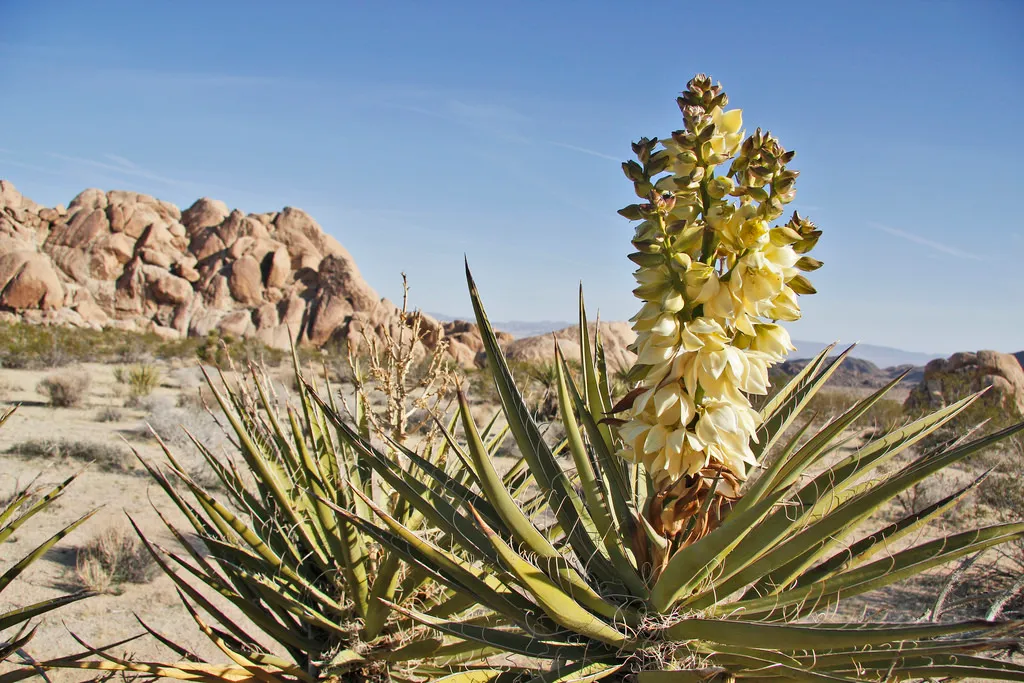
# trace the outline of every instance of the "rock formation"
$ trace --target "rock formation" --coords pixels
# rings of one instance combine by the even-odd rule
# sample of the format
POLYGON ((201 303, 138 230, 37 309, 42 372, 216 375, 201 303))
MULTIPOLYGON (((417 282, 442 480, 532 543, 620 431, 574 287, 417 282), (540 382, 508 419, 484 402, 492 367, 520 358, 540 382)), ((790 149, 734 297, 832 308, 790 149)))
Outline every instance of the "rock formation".
MULTIPOLYGON (((506 355, 510 360, 533 363, 554 362, 554 343, 558 344, 560 350, 567 360, 580 362, 579 341, 580 326, 575 325, 547 334, 515 340, 505 346, 506 355)), ((605 350, 606 362, 610 371, 626 372, 635 361, 636 355, 627 348, 637 337, 627 322, 602 323, 600 325, 601 340, 605 350)), ((597 330, 596 323, 590 323, 588 327, 592 340, 597 330)))
MULTIPOLYGON (((167 338, 207 335, 212 332, 257 339, 274 348, 287 348, 290 340, 317 345, 358 335, 378 335, 399 323, 400 309, 378 295, 363 279, 351 255, 304 211, 286 206, 281 212, 247 215, 216 200, 201 198, 184 211, 167 202, 133 192, 86 189, 65 206, 46 208, 21 195, 10 182, 0 180, 0 317, 36 322, 152 332, 167 338)), ((481 346, 478 331, 450 324, 449 350, 462 365, 472 365, 481 346)), ((426 343, 435 344, 446 335, 446 326, 425 316, 426 343)))
POLYGON ((959 352, 946 359, 933 360, 926 365, 922 382, 910 393, 905 404, 908 408, 932 408, 947 405, 973 392, 990 387, 984 402, 997 407, 1009 419, 1024 416, 1024 369, 1013 355, 990 350, 975 352, 959 352))

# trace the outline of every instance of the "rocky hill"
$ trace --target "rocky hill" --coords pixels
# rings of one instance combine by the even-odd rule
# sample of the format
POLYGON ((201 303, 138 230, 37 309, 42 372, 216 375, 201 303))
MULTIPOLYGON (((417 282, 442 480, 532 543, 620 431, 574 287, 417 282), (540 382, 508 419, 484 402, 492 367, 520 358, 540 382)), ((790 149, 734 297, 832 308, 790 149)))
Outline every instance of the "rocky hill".
MULTIPOLYGON (((21 195, 10 182, 0 180, 0 319, 154 332, 162 337, 204 336, 211 332, 258 339, 271 347, 286 348, 291 340, 316 345, 356 335, 380 335, 397 324, 401 310, 378 294, 363 280, 351 255, 306 213, 290 206, 274 213, 247 214, 205 197, 183 211, 166 201, 131 192, 88 189, 76 196, 67 207, 44 207, 21 195)), ((440 323, 427 316, 423 343, 430 348, 446 337, 451 355, 464 365, 471 365, 482 347, 476 327, 465 323, 440 323)))
MULTIPOLYGON (((902 380, 901 385, 915 385, 923 379, 923 367, 908 365, 899 365, 882 368, 867 360, 851 356, 846 359, 829 381, 829 387, 845 387, 880 388, 908 370, 908 375, 902 380)), ((794 376, 809 363, 810 359, 798 359, 784 362, 772 368, 772 373, 781 376, 794 376)))
MULTIPOLYGON (((580 362, 579 339, 580 329, 579 325, 573 325, 550 333, 517 339, 504 345, 505 353, 510 360, 532 363, 547 363, 555 360, 554 347, 556 343, 567 360, 580 362)), ((624 372, 631 367, 637 355, 627 348, 637 337, 627 322, 601 323, 600 325, 601 340, 605 351, 606 362, 609 370, 624 372)), ((588 328, 593 339, 597 329, 597 324, 591 323, 588 328)))
POLYGON ((1010 420, 1024 416, 1024 369, 1015 355, 989 350, 983 350, 976 352, 962 352, 954 354, 947 359, 934 360, 925 367, 923 379, 907 399, 907 408, 933 409, 951 403, 973 392, 988 388, 988 392, 981 401, 996 409, 1000 416, 1010 420))

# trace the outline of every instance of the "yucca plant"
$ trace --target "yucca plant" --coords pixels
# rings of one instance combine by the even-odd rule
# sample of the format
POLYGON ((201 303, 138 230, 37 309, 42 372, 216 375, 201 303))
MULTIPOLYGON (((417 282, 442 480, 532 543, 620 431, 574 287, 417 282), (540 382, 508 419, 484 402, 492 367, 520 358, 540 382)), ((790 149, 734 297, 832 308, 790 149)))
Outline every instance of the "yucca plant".
POLYGON ((923 510, 872 529, 873 514, 910 486, 1024 429, 1019 424, 986 437, 919 452, 907 450, 968 407, 976 395, 880 436, 842 457, 843 433, 903 378, 895 380, 812 434, 801 412, 850 351, 830 360, 827 349, 755 411, 747 396, 767 392, 767 368, 793 348, 778 321, 799 318, 796 295, 815 291, 803 274, 821 264, 806 255, 822 233, 800 216, 771 227, 793 196, 796 172, 785 169, 793 155, 760 129, 743 141, 739 111, 725 112, 726 96, 708 77, 697 76, 679 100, 685 126, 666 141, 643 139, 634 146, 639 161, 623 165, 645 203, 624 208, 623 216, 640 221, 634 240, 641 311, 633 320, 638 334, 632 392, 613 404, 600 339, 590 339, 580 297, 582 380, 577 387, 559 356, 558 402, 572 465, 565 468, 542 438, 496 340, 467 267, 471 298, 505 417, 527 467, 513 483, 500 476, 463 396, 459 395, 462 439, 445 432, 464 469, 464 480, 438 469, 402 468, 353 430, 321 399, 316 399, 356 452, 440 533, 438 543, 367 500, 378 521, 350 514, 352 523, 458 594, 475 596, 487 618, 462 620, 395 605, 394 610, 441 632, 518 656, 515 665, 484 667, 451 677, 472 682, 527 674, 538 681, 580 681, 612 676, 646 682, 751 679, 866 680, 975 677, 1024 681, 1024 666, 984 655, 1015 646, 1022 624, 979 621, 934 624, 849 622, 837 619, 839 601, 885 587, 985 548, 1024 537, 1024 523, 1007 523, 946 535, 905 548, 903 544, 979 485, 976 481, 923 510), (910 452, 909 463, 895 468, 895 456, 910 452), (729 170, 716 176, 716 167, 731 160, 729 170))
MULTIPOLYGON (((173 579, 186 607, 203 633, 232 660, 229 664, 208 662, 179 643, 180 635, 158 633, 143 622, 143 628, 182 658, 173 662, 135 661, 99 653, 104 658, 70 665, 74 668, 134 672, 186 680, 337 681, 423 680, 460 667, 487 649, 474 642, 442 636, 395 611, 391 604, 415 605, 442 619, 464 614, 475 602, 463 595, 453 595, 432 581, 432 573, 410 568, 399 556, 349 520, 370 516, 369 505, 383 509, 408 528, 420 529, 424 516, 391 490, 344 440, 337 439, 324 411, 339 412, 333 400, 322 405, 311 399, 314 389, 302 381, 296 354, 292 353, 298 395, 284 406, 272 382, 259 367, 249 366, 249 381, 231 386, 221 372, 218 381, 207 375, 210 390, 231 429, 245 467, 226 462, 195 438, 191 439, 220 483, 217 495, 202 486, 162 440, 167 468, 141 461, 191 525, 206 549, 197 548, 166 516, 160 517, 178 542, 177 550, 162 548, 134 527, 163 571, 173 579), (235 607, 245 618, 231 617, 208 596, 213 592, 235 607)), ((360 439, 370 440, 369 422, 357 391, 352 415, 344 418, 356 425, 360 439)), ((443 444, 418 456, 427 469, 445 461, 447 447, 443 444)))

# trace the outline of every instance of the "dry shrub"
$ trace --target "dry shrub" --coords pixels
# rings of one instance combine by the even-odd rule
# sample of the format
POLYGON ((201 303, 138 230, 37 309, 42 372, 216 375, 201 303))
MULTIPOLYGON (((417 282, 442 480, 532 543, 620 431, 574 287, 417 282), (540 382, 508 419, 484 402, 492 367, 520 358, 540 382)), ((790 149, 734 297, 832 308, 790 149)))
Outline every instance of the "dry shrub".
POLYGON ((34 439, 13 445, 7 449, 7 453, 30 458, 64 459, 65 458, 92 463, 102 471, 111 471, 132 472, 133 458, 127 450, 112 445, 88 441, 75 441, 67 439, 34 439))
MULTIPOLYGON (((374 398, 384 399, 381 410, 366 410, 365 415, 370 431, 380 439, 392 439, 403 446, 414 433, 428 445, 438 433, 431 416, 446 415, 453 402, 458 372, 447 353, 447 341, 442 339, 430 352, 421 343, 428 333, 423 324, 423 315, 419 310, 409 311, 407 276, 402 272, 403 300, 399 319, 395 331, 383 328, 380 342, 372 336, 360 336, 349 340, 346 356, 348 367, 347 376, 364 407, 374 405, 374 398), (362 363, 366 363, 365 372, 362 363)), ((342 395, 343 404, 350 414, 355 414, 342 395)))
POLYGON ((66 373, 52 374, 40 382, 37 387, 38 392, 47 396, 50 405, 54 407, 75 407, 83 404, 87 396, 90 383, 90 378, 88 374, 79 371, 66 373))
POLYGON ((10 393, 19 392, 23 390, 21 386, 3 377, 0 377, 0 393, 10 393))
POLYGON ((127 385, 128 389, 128 399, 125 404, 133 407, 140 405, 141 401, 148 396, 159 386, 161 378, 160 371, 155 365, 147 363, 140 363, 120 372, 115 372, 115 377, 118 381, 127 385))
POLYGON ((101 593, 122 593, 121 585, 125 583, 140 584, 149 582, 154 575, 155 563, 151 555, 137 536, 122 525, 109 527, 85 545, 77 549, 75 570, 78 583, 84 588, 101 593))
POLYGON ((97 413, 95 420, 99 422, 118 422, 123 418, 122 413, 118 408, 111 406, 107 406, 97 413))

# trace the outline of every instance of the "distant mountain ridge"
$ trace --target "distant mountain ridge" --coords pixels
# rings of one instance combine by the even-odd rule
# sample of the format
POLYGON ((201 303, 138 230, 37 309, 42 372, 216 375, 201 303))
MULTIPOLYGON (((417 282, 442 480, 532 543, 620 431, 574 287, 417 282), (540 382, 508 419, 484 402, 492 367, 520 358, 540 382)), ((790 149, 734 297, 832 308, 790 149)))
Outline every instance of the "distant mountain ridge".
MULTIPOLYGON (((935 359, 945 357, 946 354, 916 352, 890 347, 868 344, 857 344, 850 357, 869 361, 878 367, 883 368, 907 365, 922 366, 935 359)), ((829 345, 819 342, 799 340, 792 340, 797 349, 789 356, 793 360, 812 358, 829 345)), ((832 355, 837 354, 846 349, 849 344, 838 343, 832 355)))
MULTIPOLYGON (((519 339, 541 335, 560 330, 573 326, 576 322, 546 320, 536 321, 514 321, 491 321, 492 328, 511 334, 514 338, 519 339)), ((462 316, 452 316, 447 314, 434 312, 426 312, 426 314, 441 322, 452 322, 456 320, 475 321, 474 315, 462 316)))
MULTIPOLYGON (((922 366, 931 360, 944 357, 944 354, 916 352, 890 347, 868 344, 858 344, 851 357, 868 361, 880 368, 911 365, 922 366)), ((518 339, 546 334, 573 326, 575 322, 542 320, 544 321, 492 321, 492 326, 496 329, 506 332, 518 339)), ((791 360, 799 360, 813 357, 829 345, 820 342, 793 340, 797 350, 791 354, 791 360)), ((472 321, 472 316, 466 317, 451 316, 443 313, 431 312, 427 314, 440 321, 447 322, 459 319, 472 321)), ((838 344, 832 354, 840 353, 848 345, 838 344)))

